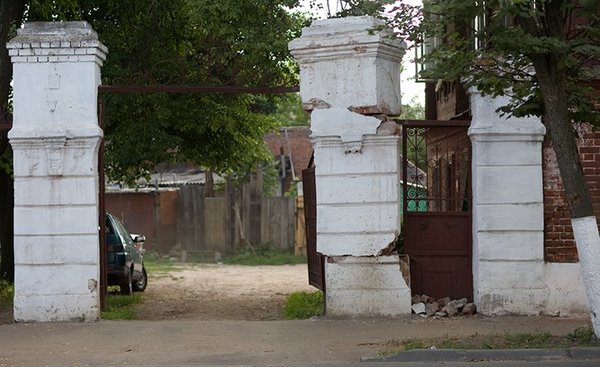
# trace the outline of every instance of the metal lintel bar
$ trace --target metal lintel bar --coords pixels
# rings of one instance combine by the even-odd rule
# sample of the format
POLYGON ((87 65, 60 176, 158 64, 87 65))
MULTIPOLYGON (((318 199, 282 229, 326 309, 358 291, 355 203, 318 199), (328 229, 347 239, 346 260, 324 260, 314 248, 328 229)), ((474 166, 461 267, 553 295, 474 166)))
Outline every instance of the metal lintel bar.
POLYGON ((175 85, 101 85, 97 88, 99 92, 106 92, 122 94, 135 94, 158 93, 179 93, 234 94, 282 94, 298 92, 299 86, 260 87, 219 86, 175 85))
POLYGON ((471 120, 396 120, 396 122, 408 127, 424 127, 422 128, 431 127, 469 127, 471 123, 471 120))

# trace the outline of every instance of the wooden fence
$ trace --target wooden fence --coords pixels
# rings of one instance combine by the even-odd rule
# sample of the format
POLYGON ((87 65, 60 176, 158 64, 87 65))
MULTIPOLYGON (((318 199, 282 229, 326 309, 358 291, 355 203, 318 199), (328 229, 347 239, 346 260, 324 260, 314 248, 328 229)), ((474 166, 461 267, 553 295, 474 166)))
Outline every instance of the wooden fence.
POLYGON ((177 243, 183 253, 183 257, 193 256, 208 257, 212 256, 216 253, 229 253, 245 245, 269 244, 273 247, 284 249, 293 249, 295 244, 296 218, 295 198, 281 197, 263 197, 253 185, 249 184, 238 190, 229 186, 225 197, 204 197, 204 187, 197 185, 187 185, 180 188, 177 201, 177 243))
MULTIPOLYGON (((302 240, 304 233, 303 218, 300 224, 296 214, 303 216, 302 208, 296 209, 296 197, 263 197, 260 186, 255 179, 238 189, 229 184, 224 197, 205 197, 203 185, 184 185, 179 188, 168 191, 136 192, 106 192, 106 208, 122 220, 131 232, 145 234, 147 238, 145 247, 150 251, 155 251, 162 255, 169 255, 188 260, 214 261, 216 257, 230 253, 248 243, 252 245, 269 244, 274 248, 289 249, 306 246, 296 239, 302 240)), ((296 249, 297 254, 305 254, 300 250, 296 249)))

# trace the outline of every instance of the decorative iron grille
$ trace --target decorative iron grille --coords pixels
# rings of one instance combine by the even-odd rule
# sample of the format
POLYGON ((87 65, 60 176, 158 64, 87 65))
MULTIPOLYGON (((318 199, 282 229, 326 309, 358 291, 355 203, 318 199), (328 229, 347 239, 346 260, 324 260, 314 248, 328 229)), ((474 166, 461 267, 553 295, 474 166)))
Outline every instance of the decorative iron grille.
POLYGON ((466 133, 467 126, 416 126, 404 125, 403 142, 403 180, 404 208, 406 212, 461 212, 470 210, 470 141, 466 133))

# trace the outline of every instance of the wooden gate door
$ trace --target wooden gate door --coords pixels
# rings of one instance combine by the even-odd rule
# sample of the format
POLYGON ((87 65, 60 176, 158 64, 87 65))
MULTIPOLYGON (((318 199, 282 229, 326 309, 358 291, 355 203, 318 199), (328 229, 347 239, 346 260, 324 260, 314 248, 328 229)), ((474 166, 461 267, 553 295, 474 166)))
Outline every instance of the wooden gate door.
POLYGON ((470 140, 467 135, 468 121, 404 121, 403 126, 403 217, 404 251, 410 257, 411 288, 413 294, 425 294, 435 298, 450 297, 454 299, 465 298, 472 301, 472 258, 470 160, 470 140))
POLYGON ((302 171, 303 190, 305 210, 306 236, 307 244, 307 256, 309 279, 309 284, 325 292, 324 263, 324 256, 317 252, 316 243, 316 219, 317 215, 316 196, 316 189, 315 172, 314 157, 311 157, 308 167, 302 171))

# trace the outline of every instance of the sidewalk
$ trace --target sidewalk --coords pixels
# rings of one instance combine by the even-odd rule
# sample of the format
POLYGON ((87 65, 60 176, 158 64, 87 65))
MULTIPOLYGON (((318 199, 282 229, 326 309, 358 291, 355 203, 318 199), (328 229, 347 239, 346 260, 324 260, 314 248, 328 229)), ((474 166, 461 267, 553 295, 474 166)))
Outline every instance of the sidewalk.
POLYGON ((106 321, 87 324, 62 323, 48 324, 10 324, 0 325, 0 366, 121 366, 222 365, 233 366, 246 365, 292 366, 330 364, 356 364, 364 357, 375 357, 387 340, 420 337, 449 336, 465 336, 475 334, 538 332, 544 331, 559 335, 566 334, 583 325, 589 325, 589 318, 513 317, 477 317, 442 320, 425 319, 414 317, 398 320, 319 320, 285 321, 106 321))

